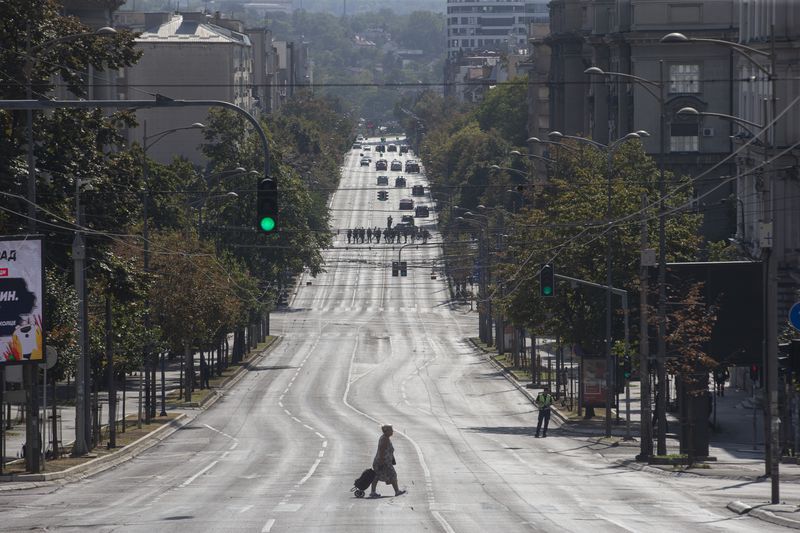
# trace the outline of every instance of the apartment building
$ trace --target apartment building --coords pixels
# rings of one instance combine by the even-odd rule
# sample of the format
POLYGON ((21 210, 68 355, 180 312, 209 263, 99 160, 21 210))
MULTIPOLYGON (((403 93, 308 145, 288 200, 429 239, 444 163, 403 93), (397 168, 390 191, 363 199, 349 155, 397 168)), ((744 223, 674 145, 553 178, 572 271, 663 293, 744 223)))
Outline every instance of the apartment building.
MULTIPOLYGON (((157 94, 172 99, 199 100, 220 100, 234 104, 251 113, 255 111, 255 99, 252 93, 253 48, 249 37, 240 23, 201 13, 160 13, 145 15, 146 28, 136 39, 136 46, 144 53, 137 64, 123 70, 121 81, 121 98, 130 100, 149 99, 157 94)), ((143 109, 136 112, 141 126, 129 133, 129 139, 142 142, 146 130, 148 135, 161 131, 207 120, 208 109, 199 107, 169 109, 143 109)), ((187 130, 171 135, 169 143, 154 144, 147 154, 155 159, 166 163, 179 153, 198 165, 204 161, 197 147, 202 141, 201 131, 187 130)))
POLYGON ((528 53, 528 28, 531 23, 546 23, 549 18, 547 0, 448 0, 446 9, 447 57, 445 64, 445 94, 464 100, 478 101, 491 84, 516 75, 509 72, 504 65, 519 64, 528 53), (508 60, 496 65, 493 59, 499 55, 508 60), (489 58, 484 63, 483 58, 489 58))
POLYGON ((634 131, 645 130, 651 135, 642 141, 648 153, 657 158, 663 154, 667 170, 695 177, 695 206, 704 216, 703 235, 710 241, 733 239, 748 257, 763 258, 762 248, 770 245, 779 262, 779 317, 796 301, 800 278, 800 184, 798 173, 800 130, 800 3, 785 0, 551 0, 550 35, 535 44, 550 47, 550 129, 585 136, 607 143, 634 131), (589 75, 584 72, 589 66, 637 77, 637 81, 614 75, 589 75), (682 33, 689 42, 661 42, 669 33, 682 33), (685 106, 697 109, 697 114, 677 114, 685 106), (726 42, 744 45, 739 54, 726 42), (664 121, 662 145, 661 116, 664 121))

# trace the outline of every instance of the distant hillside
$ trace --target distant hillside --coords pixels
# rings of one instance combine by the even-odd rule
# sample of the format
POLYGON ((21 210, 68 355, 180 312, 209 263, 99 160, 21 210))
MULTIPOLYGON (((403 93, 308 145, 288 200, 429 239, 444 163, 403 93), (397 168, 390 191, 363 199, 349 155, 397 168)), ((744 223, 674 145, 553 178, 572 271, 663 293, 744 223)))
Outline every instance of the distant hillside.
POLYGON ((377 12, 383 9, 389 9, 399 14, 407 14, 411 12, 420 10, 445 13, 446 0, 294 0, 295 9, 303 9, 316 12, 326 12, 341 16, 346 5, 348 15, 367 12, 377 12))

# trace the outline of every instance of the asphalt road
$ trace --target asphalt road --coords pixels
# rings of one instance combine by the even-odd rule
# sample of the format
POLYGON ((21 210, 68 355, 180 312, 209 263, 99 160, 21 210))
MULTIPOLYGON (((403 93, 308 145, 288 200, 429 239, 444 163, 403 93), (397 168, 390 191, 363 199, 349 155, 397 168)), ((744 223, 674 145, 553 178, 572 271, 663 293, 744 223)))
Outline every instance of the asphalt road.
MULTIPOLYGON (((441 255, 438 247, 406 247, 401 254, 409 263, 409 277, 392 277, 390 263, 398 255, 397 245, 348 245, 342 231, 333 250, 327 251, 327 273, 303 279, 288 311, 273 314, 272 327, 284 340, 216 404, 161 444, 117 468, 76 483, 40 487, 0 495, 0 531, 267 532, 438 532, 459 533, 535 531, 614 532, 778 531, 778 527, 728 512, 724 505, 731 500, 765 497, 765 485, 725 480, 668 477, 627 470, 604 461, 581 439, 560 435, 556 428, 546 440, 532 438, 533 406, 464 341, 478 328, 475 313, 448 305, 448 292, 441 278, 431 279, 431 262, 441 255), (380 485, 380 499, 358 499, 349 491, 355 478, 372 463, 382 423, 392 423, 400 484, 408 493, 395 498, 390 486, 380 485)), ((347 157, 341 189, 332 197, 333 227, 384 226, 388 213, 399 221, 398 199, 407 195, 390 187, 390 201, 377 202, 374 165, 361 168, 357 151, 347 157)), ((785 498, 798 498, 795 486, 783 487, 785 498)), ((422 178, 411 177, 406 192, 422 178)))

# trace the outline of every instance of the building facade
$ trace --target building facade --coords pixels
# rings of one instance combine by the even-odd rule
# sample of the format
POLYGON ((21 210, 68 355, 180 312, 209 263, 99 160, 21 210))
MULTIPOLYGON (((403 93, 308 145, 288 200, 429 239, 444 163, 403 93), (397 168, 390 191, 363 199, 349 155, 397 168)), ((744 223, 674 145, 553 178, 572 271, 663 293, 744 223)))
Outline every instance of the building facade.
POLYGON ((453 59, 461 53, 490 50, 504 51, 510 47, 527 48, 527 34, 528 24, 535 22, 547 22, 549 15, 546 0, 447 0, 446 18, 447 44, 447 57, 453 59))

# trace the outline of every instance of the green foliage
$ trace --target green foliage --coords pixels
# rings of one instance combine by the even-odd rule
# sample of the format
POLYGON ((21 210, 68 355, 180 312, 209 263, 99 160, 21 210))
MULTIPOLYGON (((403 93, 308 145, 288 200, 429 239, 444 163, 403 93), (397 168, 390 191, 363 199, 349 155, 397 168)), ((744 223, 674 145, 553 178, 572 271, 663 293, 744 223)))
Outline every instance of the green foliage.
POLYGON ((75 375, 77 359, 79 355, 77 333, 77 309, 78 301, 77 296, 68 278, 68 274, 51 267, 45 270, 45 281, 44 322, 46 329, 46 344, 56 349, 58 353, 58 362, 56 366, 51 372, 55 373, 56 379, 63 379, 75 375))
POLYGON ((527 103, 527 84, 525 78, 520 76, 508 82, 500 84, 487 92, 485 99, 478 105, 474 114, 482 130, 487 131, 494 129, 498 131, 499 136, 515 146, 524 146, 528 137, 527 131, 528 108, 527 103))

